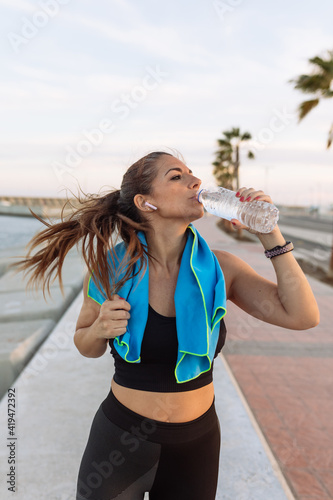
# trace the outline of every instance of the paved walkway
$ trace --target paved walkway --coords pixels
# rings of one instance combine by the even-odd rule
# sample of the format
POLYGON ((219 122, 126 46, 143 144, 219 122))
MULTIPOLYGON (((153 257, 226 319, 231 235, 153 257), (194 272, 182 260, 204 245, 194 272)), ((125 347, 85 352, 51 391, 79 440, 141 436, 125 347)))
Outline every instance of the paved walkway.
MULTIPOLYGON (((10 436, 7 427, 8 400, 5 395, 0 404, 1 443, 0 452, 0 496, 2 500, 75 500, 75 491, 78 469, 87 440, 92 420, 98 407, 107 394, 113 373, 112 360, 108 351, 102 357, 94 359, 81 356, 73 344, 73 331, 82 300, 80 294, 14 384, 15 394, 15 420, 14 435, 10 436), (7 475, 10 471, 7 460, 12 451, 15 460, 14 493, 8 491, 7 475), (13 450, 7 447, 11 442, 13 450)), ((217 500, 293 500, 280 475, 279 468, 266 446, 251 417, 225 362, 221 359, 216 359, 214 377, 216 392, 216 404, 221 424, 222 438, 220 473, 217 500)))
MULTIPOLYGON (((113 373, 112 360, 108 350, 102 357, 96 359, 86 358, 80 355, 73 343, 73 334, 82 299, 81 293, 76 299, 13 385, 15 404, 13 436, 8 428, 8 402, 7 395, 0 401, 0 426, 1 430, 0 449, 0 497, 4 500, 74 500, 76 482, 79 465, 87 440, 93 417, 100 403, 107 395, 113 373), (8 491, 10 476, 9 456, 15 460, 14 473, 12 469, 14 492, 8 491)), ((294 499, 266 442, 225 360, 222 356, 215 361, 214 377, 217 411, 221 422, 222 444, 217 500, 290 500, 294 499)))
MULTIPOLYGON (((225 321, 228 329, 226 346, 222 351, 283 473, 297 500, 327 500, 333 498, 333 362, 333 345, 332 322, 333 288, 314 279, 308 278, 317 299, 321 314, 321 322, 316 328, 305 331, 293 331, 266 324, 247 315, 230 303, 225 321)), ((227 250, 239 256, 249 263, 255 270, 269 279, 274 278, 273 269, 269 261, 265 258, 260 244, 237 241, 217 228, 215 217, 208 216, 196 223, 197 227, 208 242, 212 248, 227 250)), ((294 228, 288 227, 288 235, 294 228)), ((298 236, 299 229, 294 233, 298 236)))
MULTIPOLYGON (((221 468, 217 500, 286 500, 299 499, 326 500, 333 497, 332 403, 331 399, 333 375, 331 358, 333 344, 329 323, 333 289, 310 278, 321 309, 322 320, 318 328, 303 332, 295 332, 264 324, 245 315, 230 304, 226 318, 228 333, 223 358, 216 360, 214 375, 217 408, 221 423, 222 433, 221 468)), ((16 394, 15 433, 17 440, 14 450, 16 460, 16 493, 8 493, 6 484, 9 465, 7 397, 3 398, 0 404, 1 443, 0 454, 0 496, 5 499, 28 500, 73 500, 78 467, 86 442, 94 413, 107 393, 112 375, 112 364, 109 353, 97 359, 84 358, 77 351, 72 340, 75 323, 82 298, 79 296, 29 363, 15 383, 16 394)), ((239 242, 217 229, 215 217, 209 216, 195 223, 212 248, 225 249, 243 258, 267 277, 273 277, 272 265, 263 255, 261 245, 239 242)))
POLYGON ((278 224, 282 232, 288 234, 293 234, 294 238, 301 237, 302 239, 317 243, 319 247, 319 245, 325 245, 330 246, 332 242, 332 233, 313 229, 308 229, 300 227, 296 227, 288 225, 284 225, 278 224))

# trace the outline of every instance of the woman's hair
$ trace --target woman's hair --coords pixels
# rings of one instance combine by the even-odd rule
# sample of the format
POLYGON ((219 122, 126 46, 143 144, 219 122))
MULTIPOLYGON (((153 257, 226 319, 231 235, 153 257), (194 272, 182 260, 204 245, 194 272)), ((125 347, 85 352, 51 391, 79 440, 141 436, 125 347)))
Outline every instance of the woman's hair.
POLYGON ((73 247, 81 242, 81 252, 88 269, 98 287, 104 289, 106 296, 110 301, 112 295, 117 292, 132 275, 135 263, 140 260, 140 264, 137 275, 146 264, 145 258, 149 256, 148 249, 142 244, 137 235, 137 230, 146 231, 149 227, 149 223, 141 215, 134 202, 135 194, 147 195, 151 193, 152 183, 157 174, 156 164, 162 155, 173 155, 165 152, 152 152, 134 163, 124 174, 120 190, 115 190, 104 195, 85 195, 84 199, 77 197, 81 205, 70 216, 64 217, 64 210, 71 201, 68 200, 62 210, 61 221, 53 224, 48 223, 32 212, 47 228, 39 232, 31 239, 27 256, 22 260, 14 264, 17 269, 31 273, 27 286, 36 286, 42 284, 44 296, 46 289, 50 294, 50 284, 58 277, 61 289, 63 289, 62 274, 62 267, 66 256, 73 247), (120 237, 126 244, 126 253, 122 263, 115 262, 112 250, 116 241, 120 237), (111 261, 118 274, 123 270, 127 271, 117 283, 115 275, 111 281, 112 273, 111 261), (41 247, 33 256, 32 253, 37 247, 41 247), (108 254, 111 259, 109 263, 108 254))

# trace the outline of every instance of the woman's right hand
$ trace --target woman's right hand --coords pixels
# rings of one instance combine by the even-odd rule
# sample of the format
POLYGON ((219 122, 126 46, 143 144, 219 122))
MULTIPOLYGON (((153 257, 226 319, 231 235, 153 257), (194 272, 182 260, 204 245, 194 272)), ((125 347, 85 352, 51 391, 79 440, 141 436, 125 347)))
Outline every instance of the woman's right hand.
POLYGON ((113 295, 111 300, 107 300, 101 305, 99 314, 94 325, 95 334, 98 338, 111 339, 121 335, 125 333, 127 329, 127 324, 130 317, 129 311, 131 307, 129 303, 124 299, 123 299, 117 294, 113 295))

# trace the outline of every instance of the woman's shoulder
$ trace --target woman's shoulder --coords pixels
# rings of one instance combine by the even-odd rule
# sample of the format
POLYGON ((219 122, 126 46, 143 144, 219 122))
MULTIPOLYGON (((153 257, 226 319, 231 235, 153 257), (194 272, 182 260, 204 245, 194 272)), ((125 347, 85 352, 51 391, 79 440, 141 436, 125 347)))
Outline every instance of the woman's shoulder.
POLYGON ((229 266, 233 264, 238 264, 244 261, 238 257, 229 252, 222 250, 215 250, 213 249, 212 251, 216 257, 222 268, 226 266, 229 266))
POLYGON ((227 272, 232 273, 233 275, 241 273, 252 270, 251 266, 239 257, 229 252, 220 250, 212 250, 216 257, 221 267, 224 274, 227 272))
POLYGON ((218 261, 222 270, 225 279, 227 295, 229 299, 229 292, 233 283, 234 283, 236 278, 241 274, 245 274, 251 268, 245 261, 229 252, 221 250, 212 250, 218 261))

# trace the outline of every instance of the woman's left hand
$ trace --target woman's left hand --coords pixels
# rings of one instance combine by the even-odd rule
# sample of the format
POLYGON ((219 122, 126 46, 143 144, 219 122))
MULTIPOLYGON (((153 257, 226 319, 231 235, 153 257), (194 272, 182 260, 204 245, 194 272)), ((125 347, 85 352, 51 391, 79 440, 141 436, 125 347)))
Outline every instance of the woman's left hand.
MULTIPOLYGON (((265 194, 262 190, 255 190, 254 188, 250 188, 242 187, 237 191, 236 195, 241 202, 245 203, 253 201, 262 201, 267 202, 273 204, 272 200, 269 195, 265 194)), ((230 219, 235 229, 245 229, 254 234, 258 234, 258 232, 250 229, 245 225, 236 219, 230 219)))

